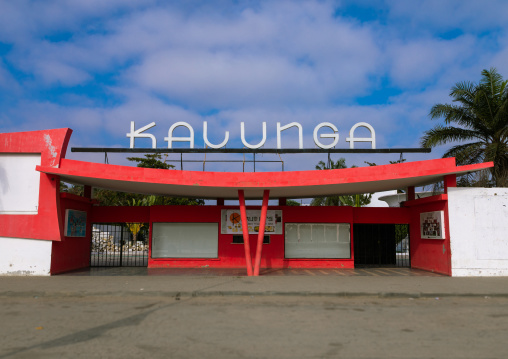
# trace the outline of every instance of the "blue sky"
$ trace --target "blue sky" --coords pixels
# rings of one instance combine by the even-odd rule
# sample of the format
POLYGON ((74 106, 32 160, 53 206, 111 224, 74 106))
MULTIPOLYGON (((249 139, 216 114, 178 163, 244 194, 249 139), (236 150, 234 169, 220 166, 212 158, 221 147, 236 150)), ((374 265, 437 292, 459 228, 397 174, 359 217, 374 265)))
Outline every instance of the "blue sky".
MULTIPOLYGON (((230 132, 228 147, 241 147, 239 122, 245 122, 250 143, 260 142, 261 122, 267 121, 267 148, 276 147, 276 122, 283 125, 297 120, 304 127, 304 147, 313 148, 312 132, 317 123, 330 122, 338 126, 340 137, 338 147, 347 148, 345 140, 352 125, 364 121, 375 127, 378 148, 395 147, 418 147, 422 133, 437 123, 427 117, 432 104, 449 102, 449 88, 458 81, 478 81, 482 69, 496 67, 504 77, 508 78, 508 0, 349 1, 196 1, 80 0, 13 1, 0 0, 0 132, 9 132, 68 127, 74 130, 70 147, 129 147, 130 120, 140 127, 154 121, 158 125, 150 131, 156 136, 158 147, 168 147, 164 139, 170 126, 179 120, 192 125, 196 133, 196 147, 203 147, 202 132, 203 121, 208 121, 211 140, 218 143, 230 132)), ((304 158, 286 157, 286 170, 311 169, 323 156, 309 156, 304 158)), ((347 156, 348 164, 364 165, 364 159, 382 164, 398 156, 347 156)), ((406 155, 408 161, 441 157, 445 148, 437 148, 430 154, 406 155)), ((297 147, 296 131, 287 130, 283 138, 284 147, 297 147)), ((67 158, 102 161, 102 155, 72 154, 69 150, 67 158)), ((215 170, 242 170, 222 164, 215 164, 215 170)), ((137 142, 137 147, 148 147, 149 143, 137 142)), ((126 162, 113 156, 111 161, 126 162)))

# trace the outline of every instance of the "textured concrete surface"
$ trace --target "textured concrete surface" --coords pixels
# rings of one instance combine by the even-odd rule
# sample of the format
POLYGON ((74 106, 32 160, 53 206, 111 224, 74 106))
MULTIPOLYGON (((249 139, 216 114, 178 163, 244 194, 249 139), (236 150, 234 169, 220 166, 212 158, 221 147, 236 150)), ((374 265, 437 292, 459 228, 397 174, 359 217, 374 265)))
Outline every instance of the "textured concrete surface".
POLYGON ((306 275, 296 272, 275 276, 250 277, 227 275, 229 271, 191 275, 186 270, 170 275, 162 270, 151 275, 138 275, 144 271, 114 269, 95 276, 85 272, 49 277, 0 277, 0 358, 185 358, 415 358, 506 358, 508 327, 508 278, 453 278, 442 276, 427 276, 423 273, 402 271, 397 275, 382 275, 378 272, 365 272, 361 275, 323 275, 326 271, 306 275))
POLYGON ((0 358, 244 358, 458 358, 506 358, 508 326, 508 298, 470 297, 425 298, 334 297, 290 296, 170 297, 146 296, 49 297, 0 298, 0 358))

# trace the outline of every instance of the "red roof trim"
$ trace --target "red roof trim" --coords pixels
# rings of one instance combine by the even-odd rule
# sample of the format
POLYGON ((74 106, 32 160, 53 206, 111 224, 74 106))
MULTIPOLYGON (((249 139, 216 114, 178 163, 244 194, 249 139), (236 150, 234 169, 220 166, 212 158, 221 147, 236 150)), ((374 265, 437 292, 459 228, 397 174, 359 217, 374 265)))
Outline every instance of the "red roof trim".
MULTIPOLYGON (((224 191, 230 190, 226 198, 237 197, 232 190, 244 189, 246 190, 279 189, 279 196, 284 189, 299 189, 303 197, 336 193, 338 187, 357 184, 370 184, 370 187, 385 181, 393 181, 394 189, 402 185, 420 185, 439 180, 439 176, 464 173, 492 167, 492 162, 481 164, 457 167, 454 158, 441 159, 366 167, 316 171, 266 172, 245 173, 241 172, 213 172, 166 170, 113 165, 62 159, 60 169, 38 166, 38 171, 60 175, 64 178, 69 178, 81 183, 93 185, 94 180, 101 181, 113 187, 117 186, 121 190, 139 183, 140 190, 143 185, 154 185, 158 191, 166 191, 163 193, 185 196, 192 196, 204 198, 215 198, 224 196, 224 191)), ((251 192, 250 198, 258 197, 257 193, 251 192)), ((389 185, 385 183, 382 190, 389 185)))

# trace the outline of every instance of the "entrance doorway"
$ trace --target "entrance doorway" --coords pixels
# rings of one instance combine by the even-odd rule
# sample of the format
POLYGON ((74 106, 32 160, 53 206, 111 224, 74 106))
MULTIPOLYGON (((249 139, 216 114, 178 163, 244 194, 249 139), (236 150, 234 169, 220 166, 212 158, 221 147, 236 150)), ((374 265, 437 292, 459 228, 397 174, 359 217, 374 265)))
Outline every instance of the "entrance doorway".
POLYGON ((382 266, 393 267, 410 267, 409 244, 409 225, 405 224, 353 224, 354 248, 354 261, 355 267, 378 267, 382 266))
POLYGON ((92 225, 92 237, 90 263, 90 267, 148 267, 149 227, 149 223, 97 223, 92 225))

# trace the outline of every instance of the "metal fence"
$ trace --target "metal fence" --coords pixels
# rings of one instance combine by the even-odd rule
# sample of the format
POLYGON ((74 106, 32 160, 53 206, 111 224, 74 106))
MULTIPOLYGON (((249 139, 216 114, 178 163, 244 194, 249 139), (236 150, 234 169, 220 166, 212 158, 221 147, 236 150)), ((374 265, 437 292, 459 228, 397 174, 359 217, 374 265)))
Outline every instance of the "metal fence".
POLYGON ((148 264, 148 251, 149 227, 148 223, 97 223, 92 225, 92 237, 90 267, 146 267, 148 264))
POLYGON ((396 264, 397 267, 411 267, 410 261, 409 242, 409 224, 395 224, 395 242, 396 264))

